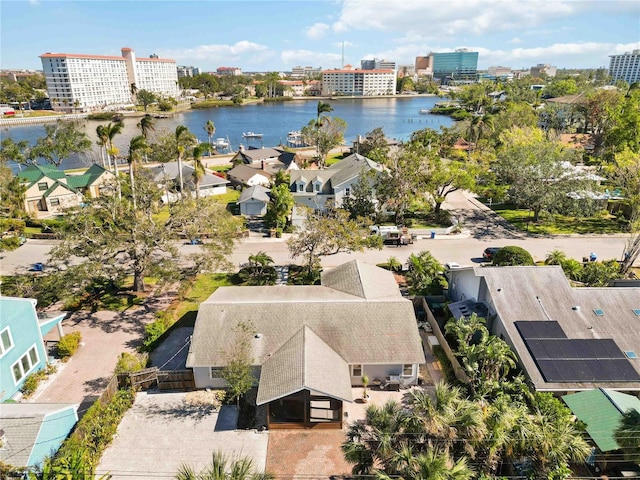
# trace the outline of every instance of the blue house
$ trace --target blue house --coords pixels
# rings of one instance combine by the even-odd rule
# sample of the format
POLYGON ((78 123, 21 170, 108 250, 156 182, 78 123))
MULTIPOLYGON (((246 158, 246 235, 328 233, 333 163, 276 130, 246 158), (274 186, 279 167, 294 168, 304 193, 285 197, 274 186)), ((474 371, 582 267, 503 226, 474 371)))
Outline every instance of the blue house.
POLYGON ((36 312, 36 300, 11 297, 0 296, 0 402, 13 398, 17 394, 28 375, 45 367, 49 363, 43 337, 55 327, 57 327, 59 336, 63 336, 61 322, 65 316, 64 312, 43 315, 36 312))
POLYGON ((42 464, 45 458, 56 453, 78 420, 77 410, 78 406, 73 404, 2 404, 0 411, 0 428, 1 434, 0 461, 16 467, 32 467, 42 464))

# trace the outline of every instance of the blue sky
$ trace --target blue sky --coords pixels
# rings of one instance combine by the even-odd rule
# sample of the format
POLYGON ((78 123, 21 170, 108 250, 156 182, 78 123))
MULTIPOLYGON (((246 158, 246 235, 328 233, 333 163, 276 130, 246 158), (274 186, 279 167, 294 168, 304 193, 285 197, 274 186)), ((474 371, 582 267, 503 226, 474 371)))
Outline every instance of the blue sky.
POLYGON ((640 48, 640 1, 480 0, 362 0, 146 1, 108 1, 0 0, 0 68, 41 69, 40 55, 46 52, 120 55, 120 47, 132 47, 139 58, 155 53, 165 58, 173 58, 181 65, 194 65, 205 71, 213 71, 220 66, 238 67, 245 71, 288 71, 296 65, 330 68, 341 67, 343 44, 345 64, 359 66, 362 58, 394 59, 397 64, 413 64, 416 56, 433 51, 451 51, 457 48, 468 48, 479 52, 479 69, 500 65, 520 70, 542 62, 565 68, 592 68, 609 65, 609 55, 640 48))

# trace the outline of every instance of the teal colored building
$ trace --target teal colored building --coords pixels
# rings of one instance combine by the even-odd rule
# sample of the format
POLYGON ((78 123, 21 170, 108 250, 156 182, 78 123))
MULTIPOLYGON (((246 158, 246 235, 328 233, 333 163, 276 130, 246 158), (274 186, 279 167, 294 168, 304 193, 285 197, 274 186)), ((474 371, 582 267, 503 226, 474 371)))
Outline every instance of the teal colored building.
POLYGON ((2 432, 2 448, 0 448, 0 461, 16 467, 33 467, 42 464, 45 458, 56 453, 73 428, 78 420, 77 410, 78 406, 73 404, 24 404, 14 403, 0 405, 0 428, 2 432))
POLYGON ((51 314, 38 314, 36 310, 37 300, 0 296, 0 402, 13 398, 19 394, 20 388, 28 375, 45 367, 49 361, 43 338, 48 333, 57 326, 59 337, 63 336, 61 322, 67 313, 62 312, 51 314))
POLYGON ((453 52, 439 53, 433 53, 433 77, 446 83, 458 81, 471 81, 476 80, 477 74, 478 52, 472 52, 465 50, 458 50, 453 52))

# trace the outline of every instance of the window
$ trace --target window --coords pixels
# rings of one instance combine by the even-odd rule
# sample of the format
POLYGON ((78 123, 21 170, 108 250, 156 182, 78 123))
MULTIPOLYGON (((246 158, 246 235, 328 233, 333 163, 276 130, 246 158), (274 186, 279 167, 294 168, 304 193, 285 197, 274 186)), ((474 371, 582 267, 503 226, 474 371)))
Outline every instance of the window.
POLYGON ((352 376, 354 377, 358 377, 362 376, 362 365, 360 364, 356 364, 352 365, 352 376))
POLYGON ((346 196, 350 196, 350 187, 346 187, 345 190, 345 194, 346 196))
POLYGON ((13 345, 9 327, 6 327, 0 334, 0 358, 8 351, 13 347, 13 345))
POLYGON ((211 367, 210 370, 210 378, 213 379, 221 379, 222 377, 223 367, 211 367))
POLYGON ((320 183, 316 182, 314 185, 314 190, 315 192, 319 192, 320 190, 320 183))
POLYGON ((20 360, 13 364, 12 369, 13 374, 14 378, 14 382, 17 384, 26 376, 31 372, 37 364, 39 360, 37 350, 34 344, 27 353, 22 356, 20 360))
POLYGON ((298 192, 303 192, 304 190, 304 183, 299 183, 298 186, 298 192))
POLYGON ((46 182, 40 182, 39 181, 38 186, 39 191, 46 191, 48 188, 48 183, 46 182))
POLYGON ((60 204, 60 199, 56 198, 52 198, 50 201, 50 205, 53 206, 59 206, 60 204))
POLYGON ((413 374, 413 365, 411 364, 404 364, 403 367, 403 371, 402 375, 405 376, 412 376, 413 374))

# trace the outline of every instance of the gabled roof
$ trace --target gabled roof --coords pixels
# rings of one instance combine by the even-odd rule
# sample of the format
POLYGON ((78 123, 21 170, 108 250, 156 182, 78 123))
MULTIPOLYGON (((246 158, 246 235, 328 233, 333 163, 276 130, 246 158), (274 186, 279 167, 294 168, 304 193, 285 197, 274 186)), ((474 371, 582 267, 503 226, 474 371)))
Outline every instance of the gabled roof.
POLYGON ((342 292, 369 300, 388 298, 396 299, 402 298, 396 282, 392 275, 379 275, 380 268, 363 262, 359 260, 353 260, 330 270, 322 271, 321 278, 322 285, 342 292))
POLYGON ((60 187, 69 191, 69 194, 74 194, 78 193, 76 189, 69 185, 64 184, 59 181, 57 181, 51 185, 43 194, 42 196, 45 197, 49 197, 53 193, 60 187))
POLYGON ((260 148, 256 149, 246 149, 238 153, 246 160, 250 162, 258 162, 261 160, 274 159, 278 159, 282 154, 281 152, 275 149, 271 148, 260 148))
POLYGON ((349 367, 348 363, 307 326, 303 326, 271 356, 263 363, 256 404, 261 405, 306 389, 321 395, 325 395, 345 401, 352 401, 349 367))
POLYGON ((200 305, 187 362, 187 367, 220 366, 225 364, 224 352, 229 350, 235 342, 234 328, 241 322, 250 322, 261 335, 252 340, 254 364, 261 365, 301 328, 306 325, 348 363, 377 364, 424 363, 424 355, 412 303, 398 294, 398 285, 384 277, 394 278, 392 273, 381 268, 357 266, 362 273, 366 269, 366 280, 360 279, 361 286, 354 290, 356 294, 347 293, 336 288, 350 291, 343 276, 351 278, 355 276, 352 265, 338 267, 335 275, 323 275, 323 281, 338 288, 323 285, 310 286, 221 287, 200 305), (343 268, 351 272, 340 273, 343 268))
POLYGON ((241 192, 241 194, 237 203, 243 203, 252 200, 256 200, 268 203, 270 199, 269 195, 270 189, 260 185, 256 185, 245 189, 241 192))
POLYGON ((578 419, 586 424, 586 431, 602 452, 614 451, 620 448, 613 436, 614 432, 620 423, 623 413, 631 409, 640 411, 640 401, 637 397, 612 390, 601 388, 562 396, 563 400, 578 419))
POLYGON ((44 422, 48 415, 67 409, 77 409, 77 405, 69 404, 30 404, 20 403, 12 404, 4 403, 0 409, 0 428, 4 430, 6 442, 5 447, 0 450, 0 460, 15 466, 27 466, 31 464, 31 456, 34 446, 38 442, 51 442, 59 445, 63 439, 58 438, 63 432, 65 436, 70 432, 65 432, 48 430, 50 438, 38 438, 44 422))
POLYGON ((28 166, 23 170, 18 173, 18 177, 24 182, 33 183, 44 177, 47 177, 55 180, 65 178, 65 173, 54 166, 48 165, 33 164, 28 166))
MULTIPOLYGON (((173 180, 177 181, 179 178, 179 173, 178 162, 168 162, 159 166, 153 167, 148 170, 151 172, 152 177, 155 182, 161 183, 167 180, 173 180)), ((212 174, 205 170, 205 174, 199 184, 201 188, 207 186, 215 186, 226 185, 230 181, 212 174)), ((193 180, 193 175, 195 168, 189 164, 183 163, 182 166, 182 171, 183 181, 186 187, 191 190, 195 190, 195 184, 193 180)))
POLYGON ((256 175, 262 175, 268 179, 272 176, 269 172, 248 166, 246 165, 240 164, 227 171, 227 175, 230 177, 233 177, 244 182, 248 181, 256 175))

